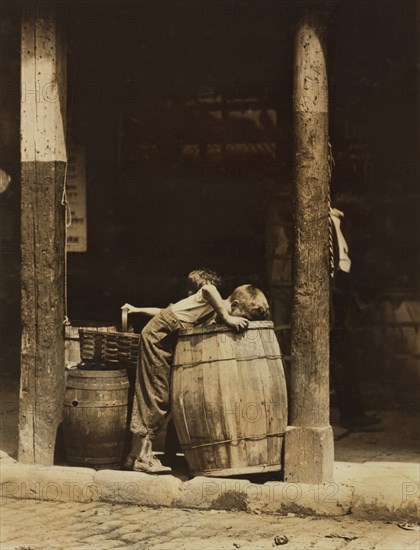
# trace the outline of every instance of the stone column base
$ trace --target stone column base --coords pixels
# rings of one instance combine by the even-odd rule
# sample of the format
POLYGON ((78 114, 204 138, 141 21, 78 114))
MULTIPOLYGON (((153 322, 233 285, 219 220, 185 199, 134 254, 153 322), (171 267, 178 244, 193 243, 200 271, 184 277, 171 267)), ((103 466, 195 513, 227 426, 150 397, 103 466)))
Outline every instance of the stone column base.
POLYGON ((285 437, 284 476, 284 481, 290 482, 309 483, 320 483, 333 480, 334 457, 334 441, 332 427, 329 425, 322 427, 304 427, 288 426, 286 430, 285 437))

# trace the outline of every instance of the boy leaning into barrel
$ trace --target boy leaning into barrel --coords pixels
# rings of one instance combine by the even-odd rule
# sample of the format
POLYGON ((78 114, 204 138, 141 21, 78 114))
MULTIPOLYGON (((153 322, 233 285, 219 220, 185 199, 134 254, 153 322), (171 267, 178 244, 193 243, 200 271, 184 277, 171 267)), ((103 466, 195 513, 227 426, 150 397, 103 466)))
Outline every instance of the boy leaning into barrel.
MULTIPOLYGON (((216 272, 210 269, 204 268, 200 269, 197 269, 190 272, 187 277, 187 295, 190 296, 196 293, 206 284, 210 284, 219 289, 222 284, 222 277, 216 272)), ((162 308, 152 307, 136 307, 126 303, 120 309, 125 309, 130 313, 140 313, 152 317, 158 314, 162 311, 162 308)), ((204 321, 205 322, 209 321, 207 317, 204 321)), ((215 317, 214 311, 211 317, 215 317)))
POLYGON ((195 293, 180 301, 161 310, 154 308, 138 308, 125 304, 129 312, 143 312, 154 316, 141 332, 135 391, 130 429, 133 434, 132 448, 125 465, 136 471, 151 473, 162 473, 171 471, 171 467, 163 466, 157 457, 153 454, 152 441, 161 429, 169 412, 170 400, 170 374, 178 329, 195 326, 216 313, 220 321, 235 330, 240 331, 247 328, 249 320, 267 319, 269 315, 268 303, 263 293, 251 285, 244 285, 236 289, 228 299, 223 300, 214 284, 206 283, 195 293))

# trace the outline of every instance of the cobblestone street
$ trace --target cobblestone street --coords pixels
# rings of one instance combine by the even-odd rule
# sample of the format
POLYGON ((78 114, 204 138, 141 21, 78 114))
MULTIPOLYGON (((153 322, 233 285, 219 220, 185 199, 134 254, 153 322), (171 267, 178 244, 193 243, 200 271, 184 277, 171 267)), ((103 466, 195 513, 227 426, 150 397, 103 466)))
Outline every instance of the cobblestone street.
POLYGON ((15 500, 9 499, 3 501, 1 509, 1 550, 106 550, 110 549, 167 550, 234 550, 238 548, 245 550, 270 549, 281 545, 278 537, 286 536, 289 540, 284 547, 290 550, 320 549, 324 550, 405 550, 418 550, 420 546, 419 532, 402 530, 395 524, 356 521, 348 517, 322 519, 258 515, 239 512, 203 511, 162 508, 157 509, 100 503, 82 504, 15 500))

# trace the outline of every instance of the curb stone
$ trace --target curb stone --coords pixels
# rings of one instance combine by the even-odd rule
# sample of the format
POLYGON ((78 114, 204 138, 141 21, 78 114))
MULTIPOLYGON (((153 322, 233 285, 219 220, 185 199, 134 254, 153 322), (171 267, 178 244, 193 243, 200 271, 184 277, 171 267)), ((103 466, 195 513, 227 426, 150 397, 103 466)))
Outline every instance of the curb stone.
POLYGON ((198 477, 184 482, 170 475, 153 476, 144 473, 112 470, 97 471, 88 468, 30 465, 2 460, 0 464, 1 502, 5 503, 9 499, 25 499, 65 502, 103 502, 157 507, 161 506, 207 510, 233 510, 284 515, 291 513, 303 516, 339 516, 351 514, 357 519, 418 522, 419 498, 413 489, 404 500, 397 491, 383 493, 365 483, 333 482, 313 485, 270 481, 263 484, 252 483, 245 479, 198 477))
POLYGON ((169 507, 175 506, 182 482, 178 479, 172 476, 167 476, 149 475, 145 473, 137 472, 109 470, 101 470, 94 473, 94 481, 97 486, 99 495, 99 500, 114 503, 123 503, 141 505, 154 507, 161 506, 169 507))
POLYGON ((14 463, 5 463, 2 460, 0 468, 1 498, 2 502, 12 498, 35 500, 44 500, 62 502, 78 502, 82 503, 91 502, 98 499, 94 478, 95 471, 87 468, 71 468, 55 466, 49 467, 45 466, 14 463))

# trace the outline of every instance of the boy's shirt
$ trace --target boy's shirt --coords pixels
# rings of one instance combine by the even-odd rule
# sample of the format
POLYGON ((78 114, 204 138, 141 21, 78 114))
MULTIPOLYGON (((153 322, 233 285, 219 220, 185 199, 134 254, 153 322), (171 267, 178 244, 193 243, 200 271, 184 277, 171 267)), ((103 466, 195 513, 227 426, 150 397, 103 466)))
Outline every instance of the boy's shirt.
POLYGON ((198 292, 184 299, 183 299, 172 305, 172 310, 175 315, 182 325, 187 327, 198 323, 205 317, 209 316, 215 312, 213 308, 204 298, 202 292, 202 288, 198 292))

